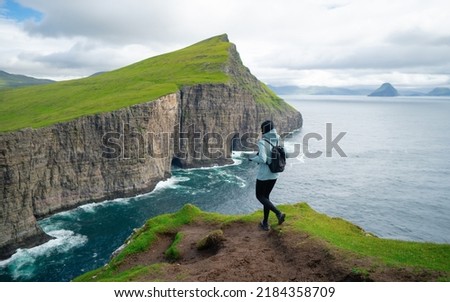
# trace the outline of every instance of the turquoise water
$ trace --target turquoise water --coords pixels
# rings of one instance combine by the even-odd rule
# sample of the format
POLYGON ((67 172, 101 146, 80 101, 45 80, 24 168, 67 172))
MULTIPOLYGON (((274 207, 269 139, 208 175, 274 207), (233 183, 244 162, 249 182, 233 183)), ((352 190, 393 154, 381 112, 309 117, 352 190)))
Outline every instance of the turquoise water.
MULTIPOLYGON (((286 140, 286 147, 292 150, 309 133, 319 133, 324 139, 320 141, 310 139, 309 152, 325 151, 326 123, 332 123, 333 139, 341 132, 347 132, 338 144, 348 157, 340 157, 334 150, 331 157, 322 156, 314 159, 300 155, 289 160, 287 170, 282 173, 272 194, 275 203, 280 204, 306 201, 316 210, 330 215, 344 218, 381 237, 408 240, 450 243, 450 140, 450 98, 395 98, 337 97, 288 96, 284 98, 303 113, 304 127, 286 140)), ((35 248, 20 250, 10 259, 0 262, 0 281, 68 281, 76 276, 105 264, 113 251, 117 249, 135 228, 140 227, 148 218, 164 213, 177 211, 186 203, 192 203, 204 210, 225 213, 247 213, 261 208, 254 195, 254 179, 257 167, 246 160, 244 154, 235 153, 235 165, 218 168, 183 170, 174 170, 171 178, 159 184, 153 192, 135 197, 85 205, 73 210, 54 215, 39 222, 45 231, 57 238, 35 248)))

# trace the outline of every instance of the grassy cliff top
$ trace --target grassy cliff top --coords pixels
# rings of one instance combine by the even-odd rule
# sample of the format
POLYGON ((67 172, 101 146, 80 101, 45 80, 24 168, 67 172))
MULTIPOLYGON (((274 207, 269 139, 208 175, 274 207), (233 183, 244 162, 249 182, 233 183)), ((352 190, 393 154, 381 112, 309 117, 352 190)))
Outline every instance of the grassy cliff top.
POLYGON ((150 58, 114 71, 108 72, 92 77, 55 83, 47 85, 6 90, 0 90, 0 132, 12 131, 28 127, 38 128, 74 119, 81 116, 111 111, 136 104, 154 100, 161 96, 176 92, 184 86, 206 83, 218 83, 237 84, 251 90, 257 100, 275 107, 285 106, 284 102, 260 82, 251 81, 250 86, 247 79, 237 79, 237 75, 255 79, 242 64, 233 44, 228 41, 227 35, 220 35, 200 42, 180 50, 150 58))
POLYGON ((280 227, 273 222, 271 232, 260 231, 257 226, 262 216, 261 211, 248 215, 241 216, 206 213, 191 205, 186 205, 177 213, 158 216, 147 221, 145 225, 131 236, 126 245, 107 265, 78 277, 74 281, 411 281, 450 280, 450 245, 446 244, 423 243, 381 239, 342 219, 329 217, 316 212, 305 203, 280 206, 281 210, 287 214, 286 222, 280 227))

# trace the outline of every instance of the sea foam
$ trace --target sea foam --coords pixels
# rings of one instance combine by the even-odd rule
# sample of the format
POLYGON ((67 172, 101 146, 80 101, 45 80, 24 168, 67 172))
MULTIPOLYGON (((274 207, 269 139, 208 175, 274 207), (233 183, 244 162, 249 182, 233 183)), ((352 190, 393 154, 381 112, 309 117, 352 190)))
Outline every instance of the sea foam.
POLYGON ((25 280, 32 278, 35 273, 35 263, 39 257, 49 257, 52 255, 60 253, 65 253, 74 248, 84 245, 88 240, 87 236, 74 233, 73 231, 61 229, 48 232, 49 235, 56 238, 41 245, 27 249, 18 249, 14 255, 7 259, 0 262, 0 268, 9 270, 14 280, 20 279, 25 280))

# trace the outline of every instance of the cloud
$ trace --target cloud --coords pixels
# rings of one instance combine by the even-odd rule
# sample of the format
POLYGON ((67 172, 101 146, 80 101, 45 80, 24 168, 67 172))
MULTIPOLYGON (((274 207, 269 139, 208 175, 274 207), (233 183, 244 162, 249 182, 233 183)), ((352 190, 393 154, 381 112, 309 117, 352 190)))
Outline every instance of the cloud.
POLYGON ((97 43, 85 42, 78 41, 69 49, 64 51, 51 53, 43 55, 33 55, 31 59, 38 62, 60 69, 76 69, 82 66, 87 69, 94 68, 101 70, 110 70, 124 63, 124 61, 133 61, 133 55, 137 58, 148 55, 149 50, 138 45, 130 45, 120 48, 109 48, 97 43), (108 60, 103 59, 108 57, 108 60))
MULTIPOLYGON (((337 50, 338 55, 320 55, 314 58, 309 57, 297 59, 293 58, 287 58, 272 63, 286 68, 297 69, 366 69, 370 68, 375 70, 379 69, 406 70, 421 67, 426 68, 430 71, 440 69, 446 69, 450 63, 450 47, 435 47, 431 45, 415 46, 404 47, 396 45, 388 45, 382 44, 371 47, 363 47, 349 51, 343 51, 337 50)), ((333 48, 330 48, 331 52, 333 52, 333 48)))
POLYGON ((319 82, 323 85, 352 83, 359 78, 374 85, 390 77, 404 82, 409 79, 415 83, 447 83, 450 58, 450 36, 447 30, 450 26, 446 0, 405 0, 401 1, 381 0, 377 1, 363 0, 286 0, 281 3, 267 0, 229 1, 194 0, 188 1, 167 0, 163 1, 120 0, 96 1, 88 0, 60 1, 18 0, 21 5, 42 13, 41 20, 13 21, 0 16, 0 33, 6 33, 0 37, 0 69, 23 72, 30 75, 46 75, 53 78, 67 78, 88 75, 97 71, 114 69, 151 56, 180 48, 208 37, 226 32, 237 46, 243 60, 256 76, 267 82, 319 82))
POLYGON ((447 32, 444 33, 428 32, 420 28, 412 27, 406 30, 394 32, 387 37, 387 42, 394 44, 405 46, 434 46, 432 47, 441 46, 450 46, 450 34, 447 32))
POLYGON ((28 22, 26 29, 31 35, 40 35, 46 37, 86 37, 109 43, 137 43, 154 42, 178 44, 177 39, 181 39, 181 43, 187 40, 192 40, 192 36, 198 38, 204 36, 205 28, 196 32, 199 24, 224 21, 227 13, 232 14, 228 4, 224 1, 214 2, 204 0, 182 1, 173 0, 159 1, 124 0, 93 1, 89 0, 65 1, 47 1, 21 0, 22 3, 42 12, 44 16, 42 22, 28 22))

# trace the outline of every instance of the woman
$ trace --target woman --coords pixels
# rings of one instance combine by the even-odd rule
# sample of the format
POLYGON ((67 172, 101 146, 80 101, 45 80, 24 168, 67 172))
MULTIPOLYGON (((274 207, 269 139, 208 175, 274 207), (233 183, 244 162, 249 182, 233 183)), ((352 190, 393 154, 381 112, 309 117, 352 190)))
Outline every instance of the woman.
POLYGON ((268 120, 261 124, 262 139, 258 141, 258 152, 256 156, 249 158, 250 161, 258 162, 259 166, 259 170, 257 175, 256 188, 256 198, 263 204, 264 210, 264 217, 260 224, 260 228, 265 231, 269 231, 268 219, 271 210, 276 214, 279 226, 284 222, 286 215, 277 209, 270 200, 269 196, 277 180, 279 173, 272 173, 270 170, 269 165, 271 161, 271 146, 267 141, 276 146, 279 142, 279 136, 272 121, 268 120))

